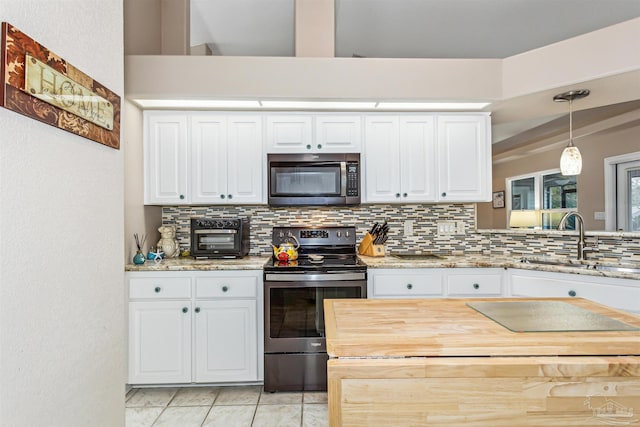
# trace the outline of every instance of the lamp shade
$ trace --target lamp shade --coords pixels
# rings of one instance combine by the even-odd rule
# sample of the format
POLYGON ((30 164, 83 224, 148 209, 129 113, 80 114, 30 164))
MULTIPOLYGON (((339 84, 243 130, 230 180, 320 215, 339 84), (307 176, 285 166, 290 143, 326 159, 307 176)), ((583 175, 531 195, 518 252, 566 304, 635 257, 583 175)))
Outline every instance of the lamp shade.
POLYGON ((569 176, 574 175, 578 175, 581 173, 582 165, 582 159, 581 154, 577 147, 571 144, 565 148, 561 156, 560 163, 560 167, 562 175, 569 176))
POLYGON ((538 211, 534 210, 515 210, 511 212, 509 222, 509 227, 516 228, 530 228, 535 227, 539 225, 538 216, 539 218, 538 211))

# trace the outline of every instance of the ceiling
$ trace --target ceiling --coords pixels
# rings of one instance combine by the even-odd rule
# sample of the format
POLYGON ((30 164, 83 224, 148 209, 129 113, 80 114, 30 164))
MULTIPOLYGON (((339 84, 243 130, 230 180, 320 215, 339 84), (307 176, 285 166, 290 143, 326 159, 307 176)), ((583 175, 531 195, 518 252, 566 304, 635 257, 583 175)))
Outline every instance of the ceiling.
MULTIPOLYGON (((640 16, 640 0, 335 0, 335 57, 361 56, 375 58, 504 58, 635 18, 640 16)), ((214 54, 230 56, 294 56, 294 0, 191 0, 191 45, 208 44, 214 54)))

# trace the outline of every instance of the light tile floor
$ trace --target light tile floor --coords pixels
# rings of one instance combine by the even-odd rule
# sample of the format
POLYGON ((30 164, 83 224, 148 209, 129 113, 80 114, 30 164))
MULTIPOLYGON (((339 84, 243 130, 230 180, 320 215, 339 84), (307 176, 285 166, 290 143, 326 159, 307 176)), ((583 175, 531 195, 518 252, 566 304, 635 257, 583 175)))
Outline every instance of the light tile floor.
POLYGON ((228 427, 328 427, 327 392, 286 392, 272 393, 264 392, 262 386, 230 386, 224 387, 145 388, 133 389, 126 394, 126 427, 215 427, 219 426, 228 427))

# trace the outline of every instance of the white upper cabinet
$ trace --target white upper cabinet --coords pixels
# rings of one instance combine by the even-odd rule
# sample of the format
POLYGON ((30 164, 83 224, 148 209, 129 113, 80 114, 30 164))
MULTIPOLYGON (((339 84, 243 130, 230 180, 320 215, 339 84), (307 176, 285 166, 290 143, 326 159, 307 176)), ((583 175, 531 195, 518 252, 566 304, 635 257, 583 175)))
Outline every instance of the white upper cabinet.
POLYGON ((191 119, 191 137, 192 145, 191 156, 192 204, 227 204, 262 203, 262 129, 260 116, 229 116, 217 114, 196 114, 191 119))
POLYGON ((366 202, 388 202, 397 203, 432 202, 436 200, 435 187, 436 183, 435 164, 435 134, 434 117, 426 116, 368 116, 365 121, 365 152, 366 202))
POLYGON ((362 144, 362 122, 360 116, 326 115, 315 117, 315 150, 319 151, 336 153, 340 152, 349 153, 360 153, 362 144))
POLYGON ((438 131, 439 183, 439 189, 438 200, 442 202, 478 202, 491 200, 491 151, 490 120, 488 115, 449 115, 438 117, 437 127, 438 131))
POLYGON ((449 115, 422 114, 418 115, 370 115, 365 118, 365 202, 372 203, 472 202, 489 200, 491 195, 491 157, 489 116, 485 114, 449 115))
POLYGON ((259 114, 235 115, 219 113, 183 112, 145 112, 146 131, 145 136, 145 204, 175 205, 180 204, 258 204, 263 202, 263 151, 262 118, 259 114))
POLYGON ((266 145, 268 153, 300 153, 315 152, 338 153, 356 153, 361 151, 361 135, 362 129, 361 115, 326 115, 300 114, 298 115, 271 115, 266 117, 266 145))
POLYGON ((181 204, 189 202, 188 173, 187 118, 184 114, 172 113, 152 114, 145 111, 145 162, 145 204, 181 204))

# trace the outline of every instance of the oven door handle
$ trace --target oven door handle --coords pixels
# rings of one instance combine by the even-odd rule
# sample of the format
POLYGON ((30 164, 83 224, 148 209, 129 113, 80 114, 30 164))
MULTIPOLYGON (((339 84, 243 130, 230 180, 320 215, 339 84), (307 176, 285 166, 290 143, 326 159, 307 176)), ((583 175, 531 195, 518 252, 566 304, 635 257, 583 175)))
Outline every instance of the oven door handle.
POLYGON ((324 274, 287 273, 283 274, 273 273, 269 273, 265 274, 265 281, 282 282, 301 282, 324 281, 334 281, 357 280, 365 280, 366 276, 365 273, 346 273, 324 274))

